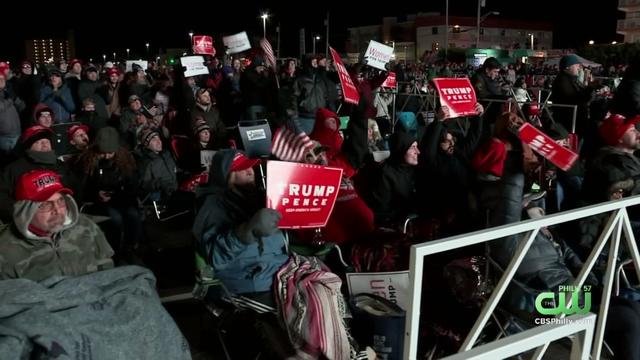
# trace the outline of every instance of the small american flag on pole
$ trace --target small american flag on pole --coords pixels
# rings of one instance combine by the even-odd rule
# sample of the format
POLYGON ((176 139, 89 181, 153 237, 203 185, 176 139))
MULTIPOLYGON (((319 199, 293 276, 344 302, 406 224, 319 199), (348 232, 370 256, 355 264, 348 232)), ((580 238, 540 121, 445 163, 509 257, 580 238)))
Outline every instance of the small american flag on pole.
POLYGON ((272 143, 271 153, 283 161, 299 162, 303 160, 306 152, 314 147, 313 142, 305 132, 295 133, 285 127, 281 127, 275 132, 272 143))
POLYGON ((268 40, 264 38, 260 40, 260 45, 263 51, 265 56, 265 60, 269 66, 271 66, 274 70, 276 67, 276 61, 273 50, 268 40))

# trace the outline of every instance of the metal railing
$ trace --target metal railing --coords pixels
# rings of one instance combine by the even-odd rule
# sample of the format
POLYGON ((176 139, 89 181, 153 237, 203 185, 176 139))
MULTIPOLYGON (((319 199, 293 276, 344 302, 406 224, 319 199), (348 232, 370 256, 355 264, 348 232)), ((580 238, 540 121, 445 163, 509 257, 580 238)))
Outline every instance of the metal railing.
POLYGON ((575 334, 577 335, 572 344, 570 360, 588 360, 596 319, 596 315, 591 313, 584 315, 574 315, 568 318, 566 324, 549 324, 540 326, 491 343, 480 346, 462 354, 457 354, 444 358, 448 360, 491 360, 507 358, 538 347, 551 341, 554 341, 575 334))
MULTIPOLYGON (((425 256, 525 233, 512 258, 460 349, 458 353, 465 353, 472 349, 513 277, 540 229, 600 214, 611 212, 608 221, 579 274, 572 285, 581 288, 590 272, 605 248, 606 243, 610 241, 606 271, 602 282, 604 290, 602 294, 595 335, 593 339, 592 359, 599 359, 603 347, 604 329, 608 313, 608 308, 614 283, 614 277, 622 233, 623 231, 638 279, 640 279, 640 257, 626 209, 640 204, 640 195, 629 198, 586 207, 545 217, 540 219, 525 221, 411 246, 410 262, 411 300, 407 315, 405 334, 404 359, 416 359, 417 355, 422 284, 425 256)), ((537 349, 532 359, 541 359, 553 337, 548 333, 543 332, 544 345, 537 349)), ((571 306, 571 296, 565 306, 571 306)), ((514 341, 512 335, 504 340, 514 341)))

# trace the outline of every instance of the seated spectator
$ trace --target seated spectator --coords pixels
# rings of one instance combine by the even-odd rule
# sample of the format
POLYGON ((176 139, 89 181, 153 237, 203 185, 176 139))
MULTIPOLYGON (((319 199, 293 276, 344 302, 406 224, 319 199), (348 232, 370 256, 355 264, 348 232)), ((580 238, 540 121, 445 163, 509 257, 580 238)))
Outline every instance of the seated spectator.
POLYGON ((214 157, 208 187, 203 189, 204 201, 196 217, 193 230, 198 250, 212 267, 216 275, 232 294, 240 294, 267 304, 274 304, 277 296, 278 310, 285 323, 297 354, 280 349, 280 358, 288 358, 295 354, 299 358, 316 358, 321 354, 329 358, 349 358, 350 347, 339 309, 341 305, 340 279, 316 261, 287 255, 285 233, 276 226, 281 217, 279 212, 263 207, 265 202, 258 195, 253 168, 259 160, 250 160, 243 154, 233 149, 225 149, 217 152, 214 157), (293 314, 302 314, 305 329, 296 328, 293 314))
POLYGON ((41 103, 36 105, 34 109, 33 118, 33 124, 36 125, 42 126, 50 129, 55 122, 55 116, 52 109, 45 104, 41 103))
POLYGON ((139 133, 138 137, 140 148, 140 159, 138 163, 138 167, 141 178, 141 190, 143 193, 143 198, 147 198, 152 201, 158 201, 162 199, 167 199, 178 189, 178 184, 176 176, 177 168, 172 156, 169 151, 163 149, 163 145, 158 132, 152 129, 144 128, 139 133))
POLYGON ((102 116, 96 111, 96 107, 93 99, 87 98, 82 101, 83 106, 80 113, 76 117, 75 121, 79 122, 87 126, 92 136, 95 136, 95 133, 100 129, 107 126, 107 118, 102 116))
POLYGON ((88 212, 95 215, 108 216, 110 220, 99 223, 117 256, 131 255, 134 248, 140 242, 142 235, 142 215, 138 205, 137 195, 136 164, 134 158, 126 148, 120 146, 117 131, 111 127, 105 127, 98 131, 95 142, 78 157, 75 168, 74 181, 75 198, 82 202, 91 203, 88 212))
POLYGON ((23 278, 38 281, 54 276, 75 276, 113 267, 112 257, 113 251, 98 226, 79 212, 77 204, 71 196, 72 191, 64 186, 58 174, 49 170, 33 170, 20 177, 15 187, 15 200, 12 225, 4 225, 0 231, 0 279, 23 278))
POLYGON ((390 157, 380 166, 368 171, 366 180, 368 189, 359 192, 369 207, 374 213, 375 223, 380 225, 393 223, 397 223, 416 210, 415 169, 418 164, 418 157, 420 153, 417 142, 414 137, 402 131, 397 131, 389 139, 390 157))
POLYGON ((67 131, 67 135, 69 143, 73 146, 75 150, 74 153, 79 153, 84 151, 88 148, 89 144, 89 139, 88 135, 89 127, 85 125, 72 125, 67 131))
POLYGON ((23 174, 31 170, 40 169, 44 169, 53 170, 59 172, 60 168, 55 153, 52 148, 53 130, 42 126, 32 126, 24 131, 20 140, 19 158, 8 164, 3 170, 0 180, 0 219, 3 221, 10 221, 13 209, 14 195, 14 191, 18 178, 23 174))

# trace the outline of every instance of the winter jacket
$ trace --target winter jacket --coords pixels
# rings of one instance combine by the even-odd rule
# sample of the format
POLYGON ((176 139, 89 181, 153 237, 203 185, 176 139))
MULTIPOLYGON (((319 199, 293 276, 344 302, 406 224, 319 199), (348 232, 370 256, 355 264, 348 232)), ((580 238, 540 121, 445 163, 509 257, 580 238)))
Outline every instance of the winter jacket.
POLYGON ((104 83, 97 81, 93 81, 87 79, 80 81, 78 88, 78 97, 81 103, 86 99, 89 98, 93 100, 95 105, 95 110, 99 117, 106 119, 108 118, 109 114, 108 114, 106 105, 109 101, 108 90, 104 83))
POLYGON ((160 153, 155 153, 145 148, 142 152, 138 167, 140 174, 141 189, 145 194, 157 192, 167 196, 171 194, 177 190, 178 186, 176 175, 177 168, 172 156, 167 150, 160 153))
POLYGON ((218 151, 213 159, 209 185, 204 194, 204 202, 197 214, 193 227, 193 231, 199 251, 212 266, 216 275, 232 293, 241 293, 263 292, 271 289, 275 274, 278 270, 288 259, 285 248, 285 239, 284 234, 281 230, 270 236, 263 237, 261 241, 264 247, 261 253, 258 241, 246 241, 238 237, 236 229, 251 218, 260 207, 260 203, 245 194, 240 194, 228 188, 227 181, 232 161, 237 151, 230 149, 218 151))
POLYGON ((297 78, 294 84, 294 94, 296 101, 298 116, 304 118, 314 118, 317 110, 328 106, 328 96, 325 83, 322 78, 315 69, 310 68, 297 78))
POLYGON ((33 109, 39 101, 40 97, 41 81, 40 77, 35 75, 25 75, 23 74, 18 77, 12 79, 16 96, 23 100, 25 103, 25 109, 21 112, 20 117, 25 122, 24 126, 28 124, 33 109))
POLYGON ((221 120, 219 110, 212 105, 204 107, 196 103, 196 104, 191 112, 191 123, 194 124, 197 117, 202 117, 210 128, 209 130, 211 135, 210 142, 213 142, 215 146, 219 148, 227 146, 227 136, 225 123, 221 120))
POLYGON ((390 150, 391 156, 380 166, 371 163, 366 166, 374 169, 365 169, 369 189, 359 190, 367 205, 373 210, 376 224, 383 224, 400 221, 405 217, 416 210, 415 167, 408 164, 404 161, 404 156, 407 151, 416 140, 408 134, 398 130, 390 140, 390 150))
POLYGON ((75 110, 75 106, 70 89, 64 84, 55 92, 50 85, 46 85, 41 88, 40 97, 40 102, 44 103, 52 109, 58 122, 61 123, 66 123, 71 121, 71 116, 75 110))
MULTIPOLYGON (((593 89, 585 86, 578 83, 577 77, 565 72, 561 72, 555 79, 552 86, 553 91, 550 99, 554 104, 577 105, 576 122, 576 133, 582 136, 589 127, 588 108, 593 96, 593 89)), ((567 129, 572 129, 573 109, 566 107, 553 107, 554 120, 560 123, 567 129)))
POLYGON ((38 210, 40 203, 25 200, 15 203, 14 222, 9 225, 3 225, 0 229, 0 280, 22 278, 38 281, 54 276, 77 276, 113 267, 112 257, 114 253, 103 234, 96 224, 83 215, 79 214, 78 207, 71 196, 65 195, 67 206, 67 216, 62 229, 50 238, 39 236, 29 231, 28 227, 34 215, 38 210))
POLYGON ((21 133, 21 123, 19 113, 24 110, 25 104, 11 92, 6 88, 4 89, 0 89, 0 136, 19 136, 21 133))

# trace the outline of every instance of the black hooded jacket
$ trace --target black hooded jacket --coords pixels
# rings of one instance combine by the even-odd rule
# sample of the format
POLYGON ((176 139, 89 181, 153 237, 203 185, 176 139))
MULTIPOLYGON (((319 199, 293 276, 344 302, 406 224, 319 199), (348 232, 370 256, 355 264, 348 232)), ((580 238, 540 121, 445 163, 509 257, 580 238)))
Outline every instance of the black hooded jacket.
POLYGON ((397 131, 390 139, 390 156, 377 171, 370 172, 371 176, 368 180, 370 187, 369 193, 363 196, 368 206, 373 210, 376 223, 382 224, 401 220, 416 209, 415 202, 415 167, 408 164, 404 161, 404 156, 407 151, 416 140, 413 136, 401 131, 397 131))

